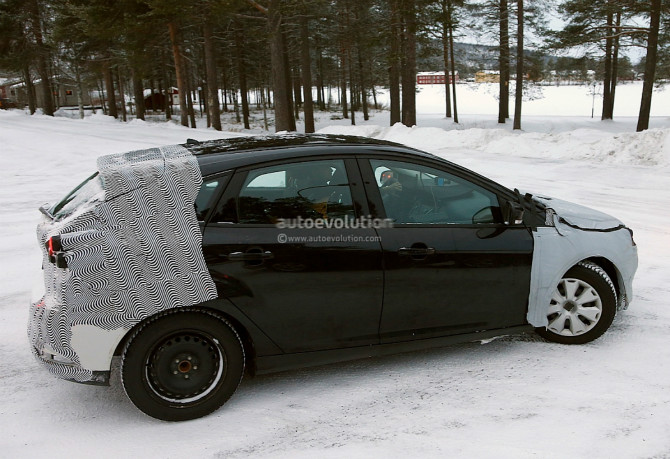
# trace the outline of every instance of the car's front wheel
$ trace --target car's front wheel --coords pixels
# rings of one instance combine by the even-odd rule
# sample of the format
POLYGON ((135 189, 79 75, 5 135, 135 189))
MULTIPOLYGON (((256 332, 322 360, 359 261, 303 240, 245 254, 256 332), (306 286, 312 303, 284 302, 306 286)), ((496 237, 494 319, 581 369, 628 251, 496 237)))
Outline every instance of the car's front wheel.
POLYGON ((140 327, 129 340, 122 353, 121 377, 124 388, 131 401, 143 412, 155 418, 168 421, 180 421, 198 418, 213 412, 229 399, 239 385, 244 369, 244 350, 239 337, 232 326, 224 319, 206 311, 184 310, 176 309, 154 319, 140 327))
POLYGON ((613 282, 605 271, 599 266, 591 262, 585 261, 578 264, 570 269, 559 282, 554 291, 547 312, 548 326, 536 329, 537 333, 548 340, 564 344, 583 344, 594 340, 602 335, 610 326, 616 313, 617 296, 613 282))

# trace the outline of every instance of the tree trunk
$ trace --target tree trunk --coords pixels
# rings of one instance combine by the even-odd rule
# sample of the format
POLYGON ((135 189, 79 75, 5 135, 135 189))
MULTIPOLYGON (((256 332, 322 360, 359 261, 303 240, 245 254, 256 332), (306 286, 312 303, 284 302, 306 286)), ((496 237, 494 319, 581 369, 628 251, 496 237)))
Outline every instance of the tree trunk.
MULTIPOLYGON (((201 96, 201 100, 204 105, 204 110, 206 118, 206 124, 208 128, 212 126, 212 119, 211 114, 209 108, 208 100, 209 94, 207 86, 206 80, 202 82, 202 88, 200 92, 201 96)), ((206 67, 205 70, 206 73, 206 67)), ((206 74, 205 77, 206 79, 206 74)))
MULTIPOLYGON (((150 87, 150 91, 151 111, 154 112, 157 110, 157 105, 154 101, 155 101, 155 93, 163 96, 164 78, 165 77, 163 68, 161 68, 161 72, 157 79, 158 80, 150 79, 149 81, 150 87), (158 83, 158 87, 156 89, 156 82, 158 83)), ((164 111, 165 103, 158 109, 164 111)), ((149 109, 146 105, 145 108, 148 112, 149 109)))
POLYGON ((363 60, 361 55, 361 51, 362 45, 359 39, 358 48, 358 65, 360 76, 360 83, 361 101, 363 113, 364 120, 367 121, 369 120, 369 115, 367 99, 368 97, 366 87, 365 74, 363 66, 363 60))
POLYGON ((237 95, 237 91, 236 91, 232 93, 231 97, 233 104, 233 109, 235 114, 236 122, 240 124, 241 120, 239 108, 239 104, 237 95))
POLYGON ((184 61, 185 85, 185 89, 187 108, 188 116, 190 119, 190 127, 196 129, 196 123, 193 105, 192 92, 192 87, 191 83, 190 72, 188 68, 187 69, 186 64, 184 61))
POLYGON ((269 36, 274 95, 275 119, 275 127, 276 131, 291 131, 293 117, 289 99, 291 94, 288 91, 289 85, 285 60, 284 38, 281 28, 282 19, 279 0, 271 0, 270 5, 267 11, 268 19, 269 36))
POLYGON ((612 106, 611 93, 612 58, 613 37, 612 36, 613 16, 612 12, 608 12, 607 17, 606 40, 604 65, 605 69, 604 75, 603 94, 603 103, 601 120, 605 120, 612 119, 612 115, 611 110, 612 106))
POLYGON ((182 126, 188 126, 187 87, 186 75, 181 53, 181 45, 178 28, 174 21, 167 24, 172 45, 177 83, 178 90, 179 94, 180 122, 182 126))
POLYGON ((312 87, 311 61, 309 43, 309 30, 307 17, 303 16, 301 19, 300 29, 301 41, 301 64, 304 107, 305 133, 311 133, 315 132, 315 127, 313 110, 312 87))
MULTIPOLYGON (((619 48, 620 40, 618 36, 614 40, 613 56, 612 61, 611 89, 610 93, 611 105, 609 111, 613 119, 613 112, 615 101, 615 96, 618 77, 618 66, 619 48)), ((617 32, 621 23, 621 12, 619 11, 616 15, 616 20, 617 32)))
POLYGON ((317 85, 317 104, 320 110, 326 110, 325 103, 324 80, 323 75, 323 62, 322 51, 319 47, 318 51, 317 68, 318 66, 317 85))
MULTIPOLYGON (((53 82, 51 86, 52 90, 52 99, 54 106, 54 112, 60 108, 60 96, 61 98, 60 86, 57 82, 53 82)), ((50 74, 50 79, 53 75, 51 72, 50 74)))
POLYGON ((390 0, 391 13, 390 16, 390 34, 389 79, 390 115, 390 125, 392 126, 401 121, 400 104, 400 68, 399 64, 400 56, 400 40, 401 32, 399 7, 398 2, 401 0, 390 0))
MULTIPOLYGON (((145 120, 145 111, 146 109, 144 101, 144 94, 143 81, 141 76, 139 72, 135 69, 132 70, 133 86, 133 92, 135 100, 136 110, 136 117, 141 120, 145 120)), ((151 100, 153 105, 153 90, 151 90, 152 96, 151 100)))
POLYGON ((403 57, 404 55, 404 65, 402 71, 402 123, 409 127, 416 125, 416 25, 416 21, 415 0, 404 0, 404 6, 403 11, 405 27, 406 31, 405 36, 403 57))
POLYGON ((499 67, 499 106, 498 123, 504 124, 509 116, 509 71, 510 61, 509 56, 510 52, 509 45, 509 19, 508 0, 500 0, 500 24, 499 67))
POLYGON ((219 104, 216 59, 213 40, 213 24, 208 20, 206 20, 203 27, 204 50, 205 58, 206 75, 207 97, 208 116, 212 127, 216 130, 221 131, 221 117, 219 104))
POLYGON ((106 115, 108 114, 107 106, 106 101, 105 94, 103 91, 104 82, 100 79, 96 79, 96 83, 101 103, 103 114, 106 115))
POLYGON ((454 27, 453 23, 452 12, 452 5, 450 1, 448 11, 449 33, 450 48, 451 70, 451 75, 453 107, 453 118, 455 123, 459 123, 458 116, 457 106, 456 87, 456 81, 455 58, 454 48, 453 31, 454 27))
POLYGON ((282 38, 283 54, 285 74, 287 100, 288 106, 288 111, 291 116, 289 116, 289 127, 291 131, 296 131, 296 118, 293 114, 294 106, 295 104, 293 95, 294 89, 294 77, 291 71, 289 51, 288 49, 286 36, 282 31, 282 38))
MULTIPOLYGON (((171 86, 171 81, 168 77, 168 73, 166 67, 166 60, 164 51, 162 48, 161 53, 161 79, 159 82, 159 92, 163 95, 164 111, 166 116, 166 120, 171 120, 172 116, 172 112, 171 108, 172 104, 172 95, 170 90, 171 86)), ((153 105, 153 98, 152 103, 153 105)))
POLYGON ((127 116, 125 99, 125 95, 123 85, 123 81, 121 77, 121 73, 120 68, 117 68, 116 77, 117 75, 117 85, 119 89, 119 94, 121 101, 121 106, 122 118, 125 123, 127 120, 127 116))
POLYGON ((237 64, 239 85, 240 89, 242 108, 242 114, 245 129, 250 129, 249 118, 249 108, 247 94, 247 87, 246 68, 243 55, 244 43, 244 37, 242 28, 236 23, 235 38, 235 53, 237 64))
POLYGON ((443 18, 442 29, 442 37, 443 59, 445 79, 444 86, 445 84, 445 98, 446 110, 445 115, 448 119, 452 117, 451 99, 450 95, 449 58, 449 26, 447 22, 447 8, 449 0, 441 0, 442 18, 443 18))
POLYGON ((293 84, 293 98, 294 102, 293 106, 294 110, 294 120, 300 120, 300 107, 302 103, 301 90, 301 84, 299 72, 299 68, 294 68, 291 76, 291 80, 293 84))
POLYGON ((348 113, 347 96, 347 90, 346 53, 343 45, 342 47, 340 60, 341 62, 341 93, 340 100, 342 108, 343 118, 348 119, 349 117, 348 113))
POLYGON ((268 125, 267 108, 267 104, 265 96, 265 92, 264 88, 261 88, 260 94, 263 112, 264 128, 264 130, 268 131, 269 130, 268 125))
POLYGON ((108 109, 108 115, 118 119, 118 113, 116 103, 115 91, 113 81, 113 76, 109 61, 110 60, 105 60, 103 65, 104 67, 104 72, 105 86, 107 95, 108 109))
POLYGON ((83 91, 81 79, 81 74, 79 65, 76 62, 74 66, 75 73, 76 87, 79 116, 80 119, 84 119, 85 115, 84 110, 83 91))
MULTIPOLYGON (((150 98, 151 104, 151 110, 153 113, 156 109, 155 102, 154 104, 155 97, 154 95, 156 91, 155 90, 155 80, 152 78, 150 78, 149 81, 150 98)), ((159 86, 160 84, 160 77, 159 79, 159 86)), ((147 108, 145 104, 145 106, 145 111, 147 108)), ((161 92, 159 88, 159 92, 163 93, 161 92)))
POLYGON ((48 60, 49 54, 43 40, 41 18, 38 0, 29 0, 29 11, 31 22, 30 28, 36 44, 37 52, 37 70, 41 80, 41 85, 43 100, 42 108, 45 115, 54 116, 54 111, 53 92, 49 70, 48 60))
POLYGON ((222 105, 222 112, 228 112, 228 82, 226 68, 227 67, 224 63, 224 68, 222 72, 222 105))
POLYGON ((29 65, 25 62, 23 69, 24 83, 25 83, 28 100, 28 104, 30 113, 32 115, 36 112, 36 101, 34 85, 31 77, 29 65))
POLYGON ((638 132, 648 129, 652 98, 653 86, 655 79, 659 34, 662 0, 652 0, 651 4, 650 21, 650 26, 645 67, 645 71, 641 103, 637 127, 638 132))
POLYGON ((351 124, 354 125, 356 124, 355 119, 355 110, 353 100, 354 100, 353 83, 353 68, 350 47, 347 51, 347 59, 349 67, 348 69, 349 73, 350 85, 350 96, 351 102, 350 106, 351 120, 351 124))
POLYGON ((524 64, 524 9, 523 0, 517 0, 517 55, 516 78, 515 105, 515 109, 513 127, 514 130, 521 130, 521 114, 522 106, 523 86, 524 64))
MULTIPOLYGON (((204 113, 207 112, 206 119, 207 117, 207 127, 211 127, 211 123, 209 113, 207 109, 205 91, 206 93, 206 82, 202 81, 200 85, 197 90, 199 111, 200 115, 200 118, 202 118, 204 113)), ((196 93, 196 91, 193 91, 194 96, 196 93)))

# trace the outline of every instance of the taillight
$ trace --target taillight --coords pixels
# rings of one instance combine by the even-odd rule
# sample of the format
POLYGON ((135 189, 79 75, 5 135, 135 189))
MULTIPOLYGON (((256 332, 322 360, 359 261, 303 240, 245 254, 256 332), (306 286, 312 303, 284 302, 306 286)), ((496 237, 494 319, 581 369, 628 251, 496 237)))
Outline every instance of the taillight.
POLYGON ((50 237, 45 244, 50 258, 54 256, 56 252, 62 251, 61 237, 58 235, 50 237))
POLYGON ((67 263, 65 259, 65 254, 62 250, 61 236, 56 235, 48 238, 45 244, 48 253, 48 257, 50 262, 56 264, 57 267, 62 268, 67 268, 67 263))
POLYGON ((49 258, 53 257, 54 253, 53 246, 53 238, 49 238, 47 241, 46 245, 48 253, 49 258))

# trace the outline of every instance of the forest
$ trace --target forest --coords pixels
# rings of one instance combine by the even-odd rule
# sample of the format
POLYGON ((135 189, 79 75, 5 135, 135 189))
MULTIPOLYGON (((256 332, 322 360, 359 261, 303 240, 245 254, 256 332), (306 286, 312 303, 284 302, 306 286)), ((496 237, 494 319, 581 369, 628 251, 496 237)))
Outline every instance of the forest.
POLYGON ((525 0, 191 0, 0 0, 0 75, 24 92, 28 111, 53 115, 59 105, 57 86, 69 84, 82 118, 87 104, 99 105, 110 117, 144 119, 148 111, 162 113, 165 119, 178 119, 181 125, 195 127, 195 99, 202 105, 209 126, 221 131, 221 111, 234 110, 238 121, 248 130, 250 109, 262 110, 266 130, 296 131, 296 119, 303 119, 305 132, 314 132, 314 111, 335 111, 355 124, 357 116, 367 120, 371 109, 390 109, 390 124, 416 125, 417 71, 444 71, 446 117, 458 123, 457 82, 473 72, 464 61, 461 42, 489 43, 496 51, 494 69, 499 87, 498 123, 512 122, 514 129, 520 129, 525 84, 545 79, 551 70, 573 74, 595 72, 590 78, 601 82, 603 90, 602 120, 613 118, 617 82, 632 75, 643 80, 637 131, 647 130, 654 87, 670 76, 670 1, 666 0, 525 0), (377 100, 377 88, 388 90, 389 104, 383 107, 377 100), (634 69, 629 57, 631 53, 642 57, 634 69), (93 103, 90 94, 97 93, 99 100, 93 103))

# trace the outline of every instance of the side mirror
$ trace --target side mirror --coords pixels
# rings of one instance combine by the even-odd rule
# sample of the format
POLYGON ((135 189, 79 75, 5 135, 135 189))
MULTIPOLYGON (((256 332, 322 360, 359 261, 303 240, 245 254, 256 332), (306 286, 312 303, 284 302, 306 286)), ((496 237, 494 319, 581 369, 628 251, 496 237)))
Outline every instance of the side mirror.
POLYGON ((519 203, 511 201, 507 201, 504 207, 503 216, 504 222, 508 225, 519 225, 523 223, 524 210, 523 206, 519 203))
POLYGON ((499 208, 490 206, 489 206, 479 210, 479 211, 475 213, 472 219, 472 224, 483 224, 501 222, 500 212, 499 208))

